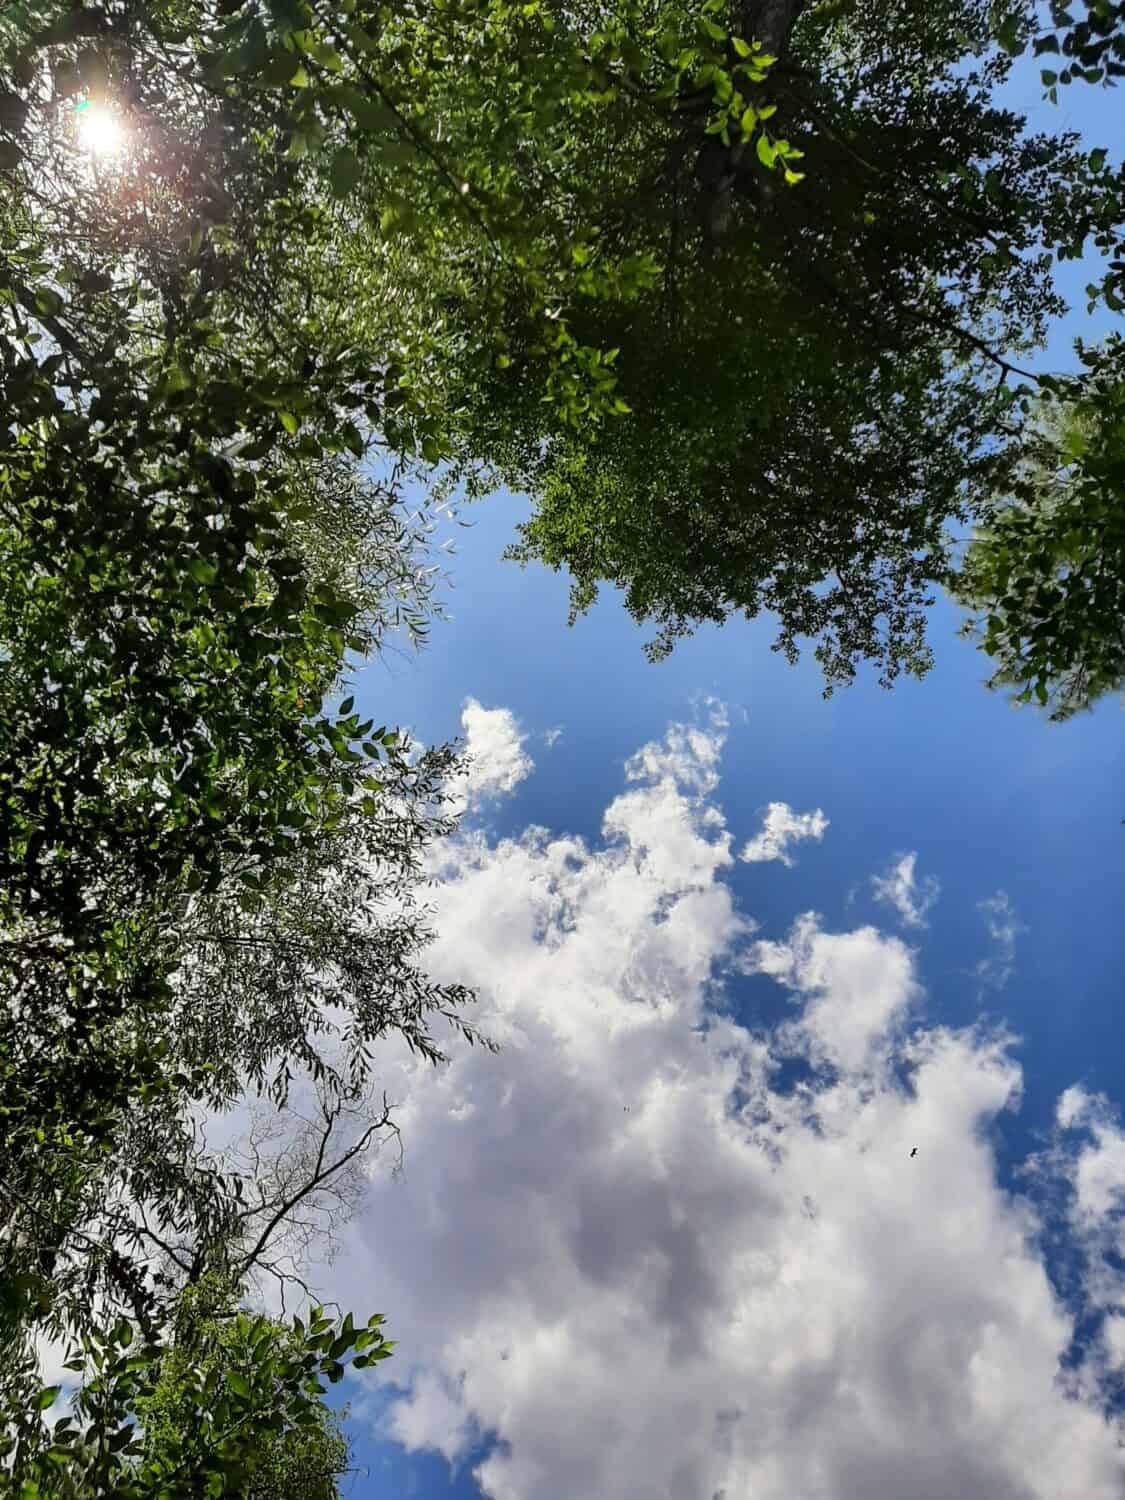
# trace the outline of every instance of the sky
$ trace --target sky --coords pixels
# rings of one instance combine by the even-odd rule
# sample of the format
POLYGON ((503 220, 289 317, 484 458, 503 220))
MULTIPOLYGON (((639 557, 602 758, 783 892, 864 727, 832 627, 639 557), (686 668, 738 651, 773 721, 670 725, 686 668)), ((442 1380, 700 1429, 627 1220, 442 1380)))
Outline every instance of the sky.
MULTIPOLYGON (((355 1455, 344 1494, 443 1500, 903 1500, 1108 1500, 1125 1495, 1125 1056, 1121 1043, 1125 721, 1117 699, 1058 727, 984 689, 987 666, 944 601, 932 611, 933 673, 883 692, 869 676, 825 702, 815 662, 792 667, 770 650, 770 620, 703 628, 657 666, 613 591, 568 630, 566 577, 500 560, 528 503, 502 494, 463 511, 442 592, 447 613, 420 656, 385 654, 355 676, 356 708, 433 743, 460 736, 472 758, 461 833, 434 854, 432 973, 478 987, 473 1021, 502 1048, 494 1055, 449 1036, 450 1063, 435 1070, 388 1043, 378 1079, 396 1105, 405 1154, 401 1173, 375 1158, 365 1202, 316 1282, 358 1318, 384 1312, 395 1358, 342 1383, 355 1455)), ((1044 122, 1068 123, 1112 144, 1110 96, 1075 89, 1044 122)), ((1057 368, 1081 320, 1060 327, 1048 352, 1057 368)))

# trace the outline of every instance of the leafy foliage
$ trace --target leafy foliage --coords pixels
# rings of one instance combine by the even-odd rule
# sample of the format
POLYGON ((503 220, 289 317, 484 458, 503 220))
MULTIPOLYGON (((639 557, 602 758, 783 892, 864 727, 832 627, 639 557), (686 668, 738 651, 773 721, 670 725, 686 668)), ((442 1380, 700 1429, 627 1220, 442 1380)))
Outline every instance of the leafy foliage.
MULTIPOLYGON (((426 585, 417 568, 417 532, 398 518, 396 487, 359 479, 353 467, 369 446, 359 426, 412 407, 393 358, 348 339, 346 303, 329 277, 302 285, 296 245, 317 262, 319 210, 287 152, 270 98, 216 84, 200 34, 224 22, 209 6, 81 7, 31 3, 0 16, 0 322, 0 377, 6 421, 0 436, 0 934, 0 1103, 7 1149, 1 1182, 0 1335, 17 1340, 27 1319, 81 1315, 82 1295, 57 1300, 79 1249, 105 1293, 152 1317, 151 1294, 110 1241, 90 1237, 89 1209, 125 1169, 115 1156, 130 1107, 165 1119, 191 1099, 216 1098, 252 1060, 229 1051, 217 1081, 211 1056, 178 1057, 175 977, 185 966, 184 910, 236 885, 244 900, 312 878, 302 859, 350 829, 353 849, 393 862, 423 827, 417 814, 396 823, 389 796, 409 805, 408 769, 387 770, 397 743, 351 713, 319 710, 350 652, 369 651, 396 622, 423 634, 426 585), (121 122, 130 149, 101 162, 82 147, 76 103, 121 122)), ((418 973, 404 963, 381 983, 383 1029, 394 1023, 396 985, 409 987, 415 1038, 429 997, 418 973)), ((257 1051, 283 1065, 293 1026, 270 1043, 267 1015, 257 1051)), ((379 1031, 367 1002, 355 1045, 379 1031)), ((398 953, 415 941, 408 919, 398 922, 398 953)), ((414 442, 405 415, 395 434, 403 453, 414 442)), ((450 765, 439 757, 418 772, 422 781, 450 765)))
POLYGON ((306 1323, 295 1317, 287 1324, 239 1309, 235 1286, 212 1274, 182 1294, 168 1338, 147 1343, 127 1319, 91 1328, 68 1368, 83 1377, 71 1412, 51 1417, 62 1387, 38 1387, 30 1367, 24 1373, 27 1403, 11 1431, 0 1439, 10 1483, 23 1500, 58 1500, 110 1494, 123 1500, 195 1500, 199 1496, 263 1500, 298 1494, 313 1500, 331 1500, 338 1492, 335 1478, 347 1467, 347 1445, 334 1418, 321 1401, 327 1383, 339 1381, 346 1367, 357 1368, 388 1358, 396 1346, 383 1338, 380 1314, 358 1329, 349 1316, 335 1321, 314 1306, 306 1323))
POLYGON ((1038 702, 1054 721, 1064 720, 1125 684, 1125 361, 1125 345, 1116 338, 1101 349, 1085 351, 1086 371, 1080 377, 1050 380, 1041 406, 1039 444, 1031 445, 1010 502, 995 513, 970 544, 954 585, 962 602, 979 613, 964 627, 999 664, 989 685, 1012 687, 1016 703, 1038 702))
MULTIPOLYGON (((427 585, 397 499, 400 479, 446 461, 448 486, 522 488, 535 508, 512 555, 570 569, 577 613, 608 580, 656 631, 654 657, 700 621, 772 610, 788 657, 812 639, 830 690, 870 661, 886 683, 929 666, 924 611, 942 583, 967 600, 1005 680, 1064 715, 1120 680, 1120 356, 1111 340, 1077 381, 1047 383, 1038 417, 1017 361, 1061 309, 1051 263, 1101 249, 1110 266, 1088 298, 1121 312, 1122 168, 1067 136, 1032 135, 993 96, 1024 44, 1074 60, 1058 80, 1112 81, 1121 66, 1119 7, 1091 0, 1082 17, 1052 6, 1052 32, 1033 37, 1031 6, 998 13, 988 0, 771 0, 758 6, 672 0, 402 0, 25 1, 0 15, 0 849, 0 1106, 8 1149, 0 1181, 0 1333, 18 1353, 34 1324, 78 1332, 112 1306, 155 1348, 167 1309, 210 1268, 247 1275, 267 1229, 307 1191, 279 1174, 254 1198, 191 1135, 191 1106, 226 1107, 249 1084, 285 1106, 294 1073, 313 1082, 328 1133, 355 1107, 341 1168, 385 1121, 358 1118, 376 1043, 391 1029, 436 1059, 429 1018, 458 1019, 467 991, 422 974, 421 850, 452 826, 439 809, 450 753, 419 755, 333 697, 348 657, 374 649, 397 622, 424 635, 427 585), (100 158, 82 143, 91 118, 123 133, 128 149, 100 158), (951 524, 979 525, 960 574, 950 567, 951 524), (137 1239, 161 1245, 163 1283, 135 1258, 137 1239)), ((201 1333, 161 1392, 99 1334, 87 1352, 117 1373, 90 1389, 151 1405, 165 1442, 228 1443, 175 1405, 183 1380, 211 1397, 233 1346, 201 1333)), ((241 1439, 232 1439, 230 1483, 243 1484, 241 1439)), ((276 1329, 281 1386, 295 1369, 276 1329)))
POLYGON ((1034 57, 1059 58, 1062 67, 1042 69, 1041 78, 1053 101, 1057 101, 1057 87, 1076 81, 1106 85, 1125 76, 1125 5, 1119 0, 1047 0, 1048 26, 1039 26, 1039 7, 1011 8, 998 7, 997 40, 1011 56, 1020 55, 1030 43, 1034 57))
MULTIPOLYGON (((992 108, 989 93, 1007 65, 997 57, 965 73, 966 33, 985 46, 988 16, 979 5, 941 5, 920 25, 914 7, 856 6, 797 19, 788 53, 768 69, 769 123, 804 152, 805 181, 777 193, 757 156, 725 154, 729 199, 718 233, 698 153, 706 118, 680 93, 658 132, 614 163, 631 174, 627 191, 602 179, 599 241, 654 256, 661 282, 630 299, 578 297, 568 309, 569 327, 582 342, 609 342, 623 411, 618 421, 576 431, 552 420, 532 380, 533 339, 512 340, 510 363, 487 378, 466 371, 459 388, 462 469, 478 494, 500 481, 531 495, 536 508, 511 556, 571 570, 573 615, 589 605, 601 579, 622 585, 630 612, 661 627, 649 651, 658 657, 697 622, 771 609, 780 620, 777 647, 793 659, 802 636, 814 638, 829 688, 849 680, 864 658, 876 664, 882 680, 926 670, 925 607, 946 572, 947 524, 979 512, 1011 472, 1009 350, 1027 344, 1059 308, 1042 245, 1075 221, 1075 194, 1060 185, 1079 164, 1072 141, 1022 136, 1020 119, 992 108)), ((612 146, 586 156, 588 177, 612 146)))
MULTIPOLYGON (((605 0, 579 8, 482 0, 455 7, 429 0, 332 12, 308 0, 251 0, 232 9, 185 4, 142 25, 117 17, 101 43, 110 80, 126 42, 190 79, 196 102, 239 122, 288 196, 292 274, 270 288, 278 308, 292 310, 299 285, 313 308, 347 305, 356 345, 382 352, 383 381, 355 396, 389 448, 455 460, 450 482, 468 478, 473 494, 502 482, 530 493, 537 508, 512 555, 571 570, 577 612, 606 580, 620 585, 635 616, 657 622, 656 656, 698 621, 772 609, 788 656, 811 636, 832 688, 870 659, 884 680, 927 669, 924 610, 945 569, 949 524, 980 517, 1020 462, 1006 377, 1062 304, 1050 286, 1050 258, 1115 245, 1114 176, 1104 153, 1079 153, 1072 138, 1034 137, 990 100, 1010 61, 987 48, 1000 21, 986 0, 947 0, 928 8, 871 2, 809 6, 790 0, 734 12, 721 0, 690 9, 668 0, 605 0)), ((312 416, 294 394, 284 421, 306 441, 312 416)), ((354 453, 368 442, 354 421, 342 429, 354 453)), ((1097 294, 1118 299, 1113 271, 1097 294)))
POLYGON ((316 846, 259 869, 243 868, 213 895, 196 897, 181 927, 182 963, 174 982, 175 1001, 169 1030, 178 1064, 187 1070, 211 1062, 208 1087, 215 1102, 233 1096, 246 1080, 284 1099, 285 1072, 270 1076, 270 1065, 298 1065, 318 1078, 326 1076, 326 1052, 344 1047, 342 1084, 353 1087, 367 1082, 373 1044, 394 1030, 420 1055, 434 1062, 444 1060, 429 1031, 430 1015, 441 1014, 473 1042, 478 1036, 460 1014, 472 996, 463 986, 435 984, 418 965, 416 958, 430 937, 415 895, 424 848, 457 826, 430 807, 459 766, 450 749, 411 755, 409 744, 392 731, 376 730, 386 756, 378 784, 372 784, 345 823, 325 832, 316 846))

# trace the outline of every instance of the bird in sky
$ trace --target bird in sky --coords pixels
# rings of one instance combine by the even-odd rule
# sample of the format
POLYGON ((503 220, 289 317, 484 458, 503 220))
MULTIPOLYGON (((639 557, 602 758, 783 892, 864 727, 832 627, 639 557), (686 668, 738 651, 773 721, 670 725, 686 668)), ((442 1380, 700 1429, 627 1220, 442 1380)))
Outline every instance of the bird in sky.
POLYGON ((916 1155, 918 1150, 917 1146, 913 1146, 910 1156, 912 1159, 916 1155))

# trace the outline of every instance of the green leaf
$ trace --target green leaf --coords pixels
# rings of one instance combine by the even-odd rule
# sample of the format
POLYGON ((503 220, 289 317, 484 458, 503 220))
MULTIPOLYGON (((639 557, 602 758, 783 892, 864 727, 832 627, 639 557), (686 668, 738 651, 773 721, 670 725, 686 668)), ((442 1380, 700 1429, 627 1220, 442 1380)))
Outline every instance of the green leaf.
POLYGON ((202 558, 196 557, 188 560, 186 565, 188 574, 198 583, 208 585, 214 582, 217 576, 217 569, 215 565, 202 558))
POLYGON ((36 1400, 36 1410, 43 1411, 53 1405, 61 1390, 61 1385, 54 1385, 42 1388, 36 1400))
POLYGON ((236 1370, 231 1370, 226 1373, 225 1380, 234 1393, 245 1400, 251 1399, 251 1387, 245 1376, 236 1370))
POLYGON ((298 432, 302 424, 302 418, 298 415, 290 411, 284 410, 279 412, 279 417, 282 425, 289 434, 294 435, 298 432))
POLYGON ((766 135, 760 134, 756 142, 756 154, 763 165, 771 169, 775 166, 776 159, 776 150, 766 135))
POLYGON ((1017 13, 1013 12, 1004 18, 996 31, 996 40, 1001 49, 1010 55, 1017 55, 1021 49, 1018 35, 1019 29, 1019 17, 1017 13))
POLYGON ((345 197, 353 191, 359 182, 362 174, 362 165, 356 154, 348 149, 341 149, 333 158, 329 171, 329 179, 333 193, 338 197, 345 197))
POLYGON ((34 295, 34 304, 36 312, 43 316, 57 316, 62 310, 64 304, 61 296, 50 287, 38 287, 34 295))

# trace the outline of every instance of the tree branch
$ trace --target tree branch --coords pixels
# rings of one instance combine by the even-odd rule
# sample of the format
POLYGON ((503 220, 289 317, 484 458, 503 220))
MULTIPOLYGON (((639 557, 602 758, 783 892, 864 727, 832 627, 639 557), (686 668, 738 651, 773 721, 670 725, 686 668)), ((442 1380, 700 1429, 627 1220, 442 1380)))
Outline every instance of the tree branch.
POLYGON ((325 1157, 330 1137, 342 1110, 342 1104, 338 1103, 325 1108, 325 1127, 322 1133, 312 1173, 298 1190, 282 1199, 250 1250, 240 1257, 239 1265, 243 1273, 249 1271, 257 1262, 266 1245, 280 1223, 300 1203, 325 1182, 365 1150, 375 1132, 388 1125, 397 1135, 397 1130, 390 1118, 390 1107, 384 1092, 382 1117, 370 1124, 353 1146, 333 1162, 325 1166, 325 1157))

